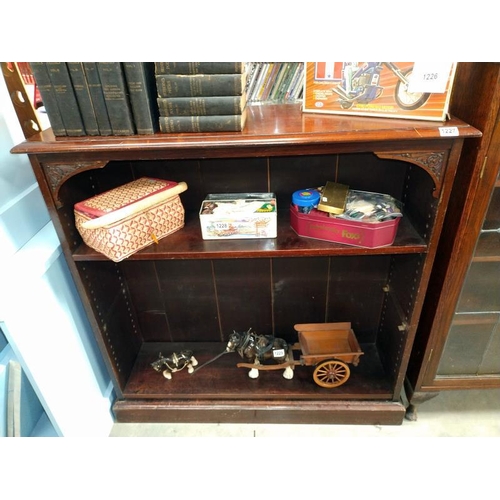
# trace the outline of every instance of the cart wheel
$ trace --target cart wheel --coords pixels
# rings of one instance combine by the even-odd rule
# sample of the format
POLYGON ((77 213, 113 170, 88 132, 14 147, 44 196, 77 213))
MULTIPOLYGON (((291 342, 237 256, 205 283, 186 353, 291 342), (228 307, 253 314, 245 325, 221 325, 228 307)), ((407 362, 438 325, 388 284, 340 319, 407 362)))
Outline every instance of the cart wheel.
POLYGON ((329 388, 338 387, 347 381, 350 375, 350 370, 347 364, 341 361, 335 360, 321 362, 314 370, 313 377, 316 384, 322 387, 329 388))

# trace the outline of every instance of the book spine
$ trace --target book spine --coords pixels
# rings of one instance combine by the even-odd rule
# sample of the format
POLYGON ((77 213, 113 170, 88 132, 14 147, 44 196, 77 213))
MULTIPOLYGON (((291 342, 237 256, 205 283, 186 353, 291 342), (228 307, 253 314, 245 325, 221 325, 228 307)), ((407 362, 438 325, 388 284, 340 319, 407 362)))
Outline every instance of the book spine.
POLYGON ((214 115, 210 116, 179 116, 167 117, 159 116, 160 131, 166 133, 199 132, 219 132, 240 131, 243 129, 245 121, 245 115, 214 115))
POLYGON ((301 99, 302 99, 304 91, 305 81, 305 64, 301 62, 298 78, 295 83, 294 87, 291 92, 291 97, 296 100, 301 99))
POLYGON ((276 95, 275 96, 275 100, 279 102, 283 102, 285 97, 286 91, 290 83, 294 73, 297 63, 286 63, 286 67, 284 76, 280 83, 280 86, 276 95))
POLYGON ((303 88, 304 80, 303 82, 304 70, 304 63, 299 63, 295 74, 288 90, 285 96, 285 100, 289 100, 292 101, 297 100, 303 88))
POLYGON ((66 130, 67 136, 84 136, 86 133, 78 104, 68 69, 66 63, 62 62, 47 62, 46 65, 50 77, 61 114, 66 130))
POLYGON ((157 98, 160 116, 196 116, 219 115, 233 115, 242 114, 246 104, 246 93, 241 96, 217 96, 157 98))
POLYGON ((245 69, 245 63, 241 62, 154 62, 156 74, 183 74, 187 75, 204 74, 222 74, 243 73, 245 69))
POLYGON ((261 82, 260 81, 260 86, 257 93, 256 100, 260 102, 262 100, 262 96, 270 77, 272 71, 274 66, 274 63, 267 63, 266 69, 261 82))
POLYGON ((254 85, 251 98, 252 102, 257 102, 259 99, 259 94, 261 91, 262 87, 262 83, 266 75, 269 68, 269 63, 261 63, 261 67, 257 78, 254 85))
POLYGON ((135 131, 131 109, 127 92, 126 83, 120 62, 97 62, 98 69, 104 96, 113 134, 114 135, 134 135, 135 131))
POLYGON ((139 62, 124 62, 123 65, 129 96, 131 106, 137 134, 154 134, 158 127, 158 114, 156 98, 156 89, 154 77, 154 67, 153 63, 139 62))
POLYGON ((247 98, 248 102, 252 102, 254 99, 256 86, 262 72, 263 68, 263 63, 254 63, 255 67, 252 68, 252 73, 247 86, 247 98))
POLYGON ((108 136, 112 135, 112 131, 105 100, 103 95, 102 86, 99 75, 96 62, 83 62, 86 77, 88 84, 93 106, 95 113, 100 135, 104 136, 108 136))
POLYGON ((158 97, 180 97, 217 96, 242 95, 246 84, 246 73, 240 74, 192 75, 174 75, 156 74, 156 81, 158 93, 158 97))
POLYGON ((267 81, 264 88, 261 98, 262 101, 267 101, 269 97, 271 91, 274 86, 276 80, 277 74, 277 72, 279 68, 279 63, 271 63, 271 69, 268 80, 267 81))
POLYGON ((99 135, 99 130, 95 113, 91 97, 82 62, 67 62, 67 66, 69 71, 74 90, 80 110, 84 126, 87 134, 92 136, 99 135))
POLYGON ((283 82, 286 76, 288 67, 288 63, 279 63, 279 70, 276 76, 275 82, 266 100, 273 101, 277 101, 280 89, 283 82))
POLYGON ((52 129, 55 136, 67 136, 66 130, 54 91, 52 83, 49 76, 47 68, 44 62, 29 62, 30 66, 42 99, 42 102, 48 117, 52 129))

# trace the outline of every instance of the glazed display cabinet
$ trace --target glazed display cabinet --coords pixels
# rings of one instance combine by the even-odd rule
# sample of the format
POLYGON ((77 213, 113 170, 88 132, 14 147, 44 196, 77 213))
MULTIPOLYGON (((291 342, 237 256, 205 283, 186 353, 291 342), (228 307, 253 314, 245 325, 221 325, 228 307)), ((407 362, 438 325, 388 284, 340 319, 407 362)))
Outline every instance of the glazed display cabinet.
POLYGON ((500 388, 500 117, 500 63, 459 63, 457 70, 450 111, 482 131, 482 136, 465 142, 456 177, 418 332, 408 369, 407 392, 411 404, 408 413, 409 419, 416 419, 417 405, 445 390, 500 388))
POLYGON ((405 411, 401 396, 408 365, 463 143, 481 135, 477 129, 454 117, 445 123, 303 114, 299 105, 250 106, 246 129, 240 133, 162 135, 121 137, 55 138, 49 128, 15 147, 13 154, 28 154, 117 393, 113 412, 118 422, 273 422, 367 424, 401 424, 405 411), (352 366, 349 380, 338 388, 325 388, 314 384, 311 366, 297 366, 292 380, 283 379, 281 371, 267 371, 251 380, 246 369, 236 367, 238 354, 228 354, 193 374, 181 371, 168 380, 150 366, 160 355, 191 348, 200 364, 223 352, 231 332, 252 330, 297 342, 295 324, 349 321, 363 352, 358 366, 352 366), (75 203, 143 176, 186 182, 189 189, 180 195, 186 211, 185 227, 117 264, 85 245, 75 227, 73 208, 75 203), (323 185, 328 181, 343 183, 354 189, 384 193, 401 201, 404 213, 392 246, 369 249, 300 237, 290 228, 289 207, 293 191, 323 185), (198 209, 208 193, 274 192, 278 201, 278 237, 269 239, 210 241, 202 240, 198 209))

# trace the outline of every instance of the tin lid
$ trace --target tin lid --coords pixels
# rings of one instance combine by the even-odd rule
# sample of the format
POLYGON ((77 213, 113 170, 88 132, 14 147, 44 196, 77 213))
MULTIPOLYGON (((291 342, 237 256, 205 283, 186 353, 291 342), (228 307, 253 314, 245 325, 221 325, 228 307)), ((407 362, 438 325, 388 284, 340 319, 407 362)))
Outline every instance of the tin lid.
POLYGON ((306 207, 316 206, 320 199, 320 195, 317 189, 305 189, 303 190, 299 190, 293 193, 292 198, 292 203, 297 206, 306 207))

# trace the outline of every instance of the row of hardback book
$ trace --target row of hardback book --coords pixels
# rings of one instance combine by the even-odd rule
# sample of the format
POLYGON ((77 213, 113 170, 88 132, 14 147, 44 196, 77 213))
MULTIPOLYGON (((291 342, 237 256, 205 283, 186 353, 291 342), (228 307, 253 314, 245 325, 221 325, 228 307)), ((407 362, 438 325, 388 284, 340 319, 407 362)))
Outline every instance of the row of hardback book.
POLYGON ((248 106, 255 103, 296 101, 302 96, 304 63, 187 62, 31 62, 31 68, 55 136, 116 135, 152 134, 158 131, 165 133, 242 131, 245 126, 248 106))
POLYGON ((158 130, 158 116, 155 96, 154 63, 133 62, 31 62, 30 66, 38 88, 53 131, 55 136, 97 136, 151 134, 158 130))

